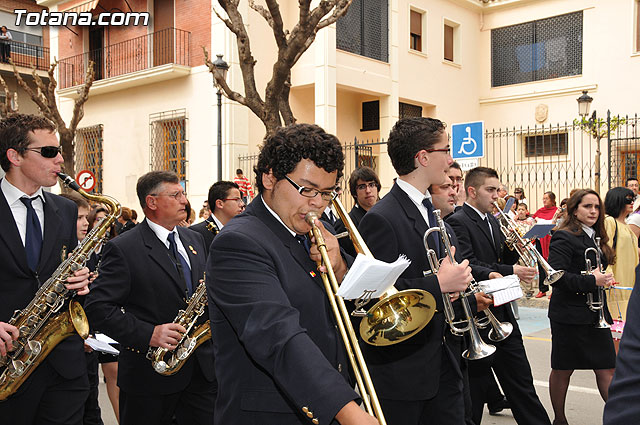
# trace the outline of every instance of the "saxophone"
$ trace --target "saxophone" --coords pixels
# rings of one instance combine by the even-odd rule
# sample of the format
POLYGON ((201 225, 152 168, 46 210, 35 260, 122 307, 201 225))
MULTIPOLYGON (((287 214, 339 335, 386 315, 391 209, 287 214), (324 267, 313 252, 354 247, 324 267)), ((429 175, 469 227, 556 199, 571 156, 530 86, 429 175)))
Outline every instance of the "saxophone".
POLYGON ((88 259, 101 243, 106 233, 121 211, 120 204, 112 197, 88 194, 70 177, 62 173, 57 173, 65 184, 87 199, 105 204, 110 212, 85 238, 59 266, 45 283, 39 288, 31 302, 23 310, 16 310, 9 323, 19 329, 19 338, 12 342, 13 348, 6 356, 0 356, 0 401, 4 401, 17 390, 44 359, 63 340, 77 332, 84 340, 88 337, 89 325, 84 310, 78 301, 72 299, 76 291, 67 290, 64 283, 75 271, 84 267, 88 259))
POLYGON ((152 362, 153 369, 158 373, 165 376, 173 375, 179 371, 193 352, 203 343, 211 338, 210 320, 196 326, 196 322, 203 313, 207 304, 207 297, 206 286, 203 279, 193 294, 187 301, 187 309, 179 311, 173 322, 181 325, 186 328, 186 332, 178 343, 176 349, 170 350, 160 347, 154 348, 150 348, 147 354, 147 358, 152 362))

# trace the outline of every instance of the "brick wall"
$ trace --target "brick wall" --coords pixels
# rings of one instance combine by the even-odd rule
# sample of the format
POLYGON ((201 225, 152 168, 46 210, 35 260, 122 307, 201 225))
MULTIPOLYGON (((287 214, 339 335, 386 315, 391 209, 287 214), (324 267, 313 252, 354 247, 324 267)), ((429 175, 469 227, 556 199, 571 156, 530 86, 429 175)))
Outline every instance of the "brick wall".
MULTIPOLYGON (((4 11, 12 13, 16 9, 25 9, 29 12, 39 12, 48 8, 42 7, 37 5, 34 0, 2 0, 0 3, 0 9, 4 11)), ((49 37, 49 27, 42 27, 43 42, 43 46, 49 47, 50 38, 49 37)))
POLYGON ((211 53, 211 36, 212 4, 212 0, 175 0, 175 22, 176 28, 191 32, 190 65, 195 66, 204 65, 204 59, 202 45, 206 48, 210 55, 215 59, 215 52, 211 53))

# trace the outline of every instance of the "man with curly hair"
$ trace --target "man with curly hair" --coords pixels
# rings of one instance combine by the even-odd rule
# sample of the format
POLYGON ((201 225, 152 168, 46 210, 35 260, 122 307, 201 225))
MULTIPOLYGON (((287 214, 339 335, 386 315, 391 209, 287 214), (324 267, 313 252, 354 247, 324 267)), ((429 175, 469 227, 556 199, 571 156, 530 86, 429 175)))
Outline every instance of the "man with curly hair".
MULTIPOLYGON (((315 262, 321 258, 315 246, 310 247, 307 235, 312 227, 304 220, 307 213, 314 212, 319 216, 333 198, 344 164, 342 149, 339 140, 315 125, 295 124, 278 130, 265 140, 255 170, 259 195, 247 208, 245 213, 231 220, 216 237, 211 245, 207 268, 207 287, 210 299, 210 316, 214 338, 216 375, 221 389, 215 406, 215 424, 378 424, 377 420, 360 409, 356 402, 359 398, 349 383, 347 357, 315 262)), ((342 280, 348 268, 336 238, 325 230, 319 219, 315 221, 325 237, 329 256, 338 281, 342 280)))

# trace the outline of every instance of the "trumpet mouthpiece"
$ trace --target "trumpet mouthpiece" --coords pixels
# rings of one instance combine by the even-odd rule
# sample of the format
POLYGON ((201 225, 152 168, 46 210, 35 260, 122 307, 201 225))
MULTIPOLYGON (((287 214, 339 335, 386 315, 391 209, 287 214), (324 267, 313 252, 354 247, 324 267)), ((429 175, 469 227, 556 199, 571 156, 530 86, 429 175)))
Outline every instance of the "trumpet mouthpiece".
POLYGON ((310 225, 313 225, 315 220, 315 219, 319 218, 318 217, 317 213, 313 212, 308 212, 305 217, 305 221, 310 225))

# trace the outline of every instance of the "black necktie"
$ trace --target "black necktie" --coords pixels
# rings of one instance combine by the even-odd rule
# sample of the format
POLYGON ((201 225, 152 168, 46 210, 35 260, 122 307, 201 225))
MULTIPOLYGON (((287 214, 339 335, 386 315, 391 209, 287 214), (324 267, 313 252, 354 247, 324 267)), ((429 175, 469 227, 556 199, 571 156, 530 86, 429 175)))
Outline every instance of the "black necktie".
POLYGON ((32 205, 33 200, 40 198, 37 196, 32 198, 24 197, 20 198, 20 201, 24 204, 27 209, 26 231, 25 242, 25 248, 28 264, 31 269, 35 271, 37 268, 39 262, 42 243, 42 229, 36 212, 32 205))
MULTIPOLYGON (((427 210, 427 215, 429 220, 428 227, 434 227, 438 225, 435 216, 433 212, 434 211, 433 206, 429 198, 424 198, 422 203, 427 210)), ((440 251, 440 240, 436 235, 432 234, 430 235, 431 241, 430 246, 432 246, 438 257, 441 258, 440 251)))
POLYGON ((493 243, 495 244, 494 238, 492 233, 492 229, 490 224, 489 221, 488 216, 485 216, 484 221, 487 228, 489 232, 490 237, 492 242, 493 243))
POLYGON ((300 244, 304 246, 305 249, 308 254, 310 253, 310 243, 309 238, 305 235, 296 235, 295 238, 300 244))
POLYGON ((172 257, 177 268, 179 273, 183 276, 186 286, 188 295, 191 295, 193 293, 193 289, 191 277, 191 270, 188 264, 181 254, 178 252, 177 247, 175 240, 175 233, 173 232, 169 234, 168 239, 170 246, 169 250, 172 257))

